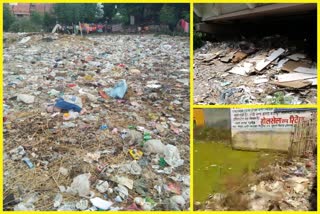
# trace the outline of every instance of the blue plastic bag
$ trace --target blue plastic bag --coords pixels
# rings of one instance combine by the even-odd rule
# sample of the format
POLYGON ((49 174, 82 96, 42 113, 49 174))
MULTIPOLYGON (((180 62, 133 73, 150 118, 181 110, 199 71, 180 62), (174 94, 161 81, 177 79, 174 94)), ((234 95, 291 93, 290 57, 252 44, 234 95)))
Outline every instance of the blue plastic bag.
POLYGON ((128 88, 125 80, 121 80, 113 87, 115 88, 107 88, 103 90, 111 97, 121 99, 123 98, 127 90, 127 88, 128 88))
POLYGON ((56 100, 55 106, 61 109, 68 110, 72 110, 76 112, 81 112, 82 108, 82 105, 81 98, 74 96, 68 95, 64 95, 66 96, 61 97, 56 100))

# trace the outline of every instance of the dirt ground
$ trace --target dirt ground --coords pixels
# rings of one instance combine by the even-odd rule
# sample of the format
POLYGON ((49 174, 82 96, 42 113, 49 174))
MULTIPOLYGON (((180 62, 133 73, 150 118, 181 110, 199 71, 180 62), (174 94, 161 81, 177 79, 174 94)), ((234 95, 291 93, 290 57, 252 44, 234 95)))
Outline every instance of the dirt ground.
POLYGON ((134 35, 78 36, 50 34, 9 34, 4 34, 4 196, 4 210, 187 210, 189 206, 189 165, 189 38, 185 37, 156 36, 152 35, 134 35), (67 121, 63 119, 63 113, 46 113, 46 106, 53 103, 61 95, 74 95, 82 98, 83 106, 87 112, 74 119, 67 121), (116 99, 101 93, 106 88, 113 88, 120 79, 127 81, 128 89, 123 99, 116 99), (157 139, 165 146, 165 153, 156 149, 152 151, 145 145, 157 139), (79 190, 71 191, 80 175, 87 177, 78 184, 87 188, 85 192, 91 194, 81 195, 79 190), (128 153, 132 148, 144 154, 136 160, 128 153), (25 94, 32 100, 27 101, 22 99, 25 94), (168 144, 174 149, 174 155, 169 149, 168 144), (104 182, 105 190, 98 187, 104 182), (98 205, 94 204, 100 199, 104 200, 98 205), (172 162, 182 162, 179 166, 172 162))

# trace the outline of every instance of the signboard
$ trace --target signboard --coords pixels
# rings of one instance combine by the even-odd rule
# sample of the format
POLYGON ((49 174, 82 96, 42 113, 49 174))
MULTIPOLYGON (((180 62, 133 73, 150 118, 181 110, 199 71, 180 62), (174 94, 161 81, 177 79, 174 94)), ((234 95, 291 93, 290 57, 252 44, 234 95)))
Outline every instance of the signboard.
POLYGON ((286 112, 275 112, 274 109, 254 109, 248 108, 246 109, 231 109, 231 126, 232 132, 237 131, 286 131, 289 129, 292 129, 293 125, 299 122, 311 117, 312 112, 310 111, 296 112, 298 111, 286 112))

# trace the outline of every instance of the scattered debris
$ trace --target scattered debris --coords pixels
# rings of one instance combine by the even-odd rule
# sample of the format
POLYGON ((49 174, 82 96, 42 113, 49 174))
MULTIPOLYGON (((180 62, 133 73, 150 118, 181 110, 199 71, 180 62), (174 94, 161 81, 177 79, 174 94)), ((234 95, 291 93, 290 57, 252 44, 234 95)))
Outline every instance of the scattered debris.
POLYGON ((271 96, 273 98, 275 93, 281 91, 284 95, 292 97, 292 103, 276 103, 279 104, 309 104, 316 103, 317 81, 316 64, 307 54, 300 51, 297 47, 289 46, 285 41, 282 48, 272 48, 272 46, 279 47, 277 40, 286 40, 286 38, 279 35, 262 38, 260 42, 255 41, 255 43, 244 41, 207 42, 204 46, 194 51, 194 104, 245 104, 249 103, 254 104, 276 104, 269 102, 271 96), (303 80, 303 83, 298 84, 294 81, 300 81, 303 80), (246 90, 238 91, 239 87, 246 90), (232 60, 229 59, 232 55, 232 60))
POLYGON ((234 210, 231 197, 237 197, 238 203, 244 203, 237 208, 239 212, 240 206, 245 210, 258 211, 307 211, 313 209, 310 200, 316 178, 316 170, 315 159, 311 158, 312 154, 309 158, 296 158, 290 161, 286 160, 280 160, 273 164, 265 168, 260 169, 254 174, 250 178, 246 178, 246 180, 254 181, 257 183, 249 183, 247 187, 237 191, 236 193, 224 193, 226 194, 217 193, 213 194, 204 205, 197 203, 196 207, 198 211, 202 209, 209 210, 234 210), (312 162, 310 169, 304 167, 303 162, 312 162), (302 173, 299 178, 296 174, 300 168, 302 173))
MULTIPOLYGON (((88 35, 84 37, 69 35, 33 33, 35 34, 5 33, 4 38, 4 161, 4 198, 14 195, 16 202, 6 205, 6 210, 59 210, 64 211, 87 210, 153 210, 157 211, 170 210, 170 198, 176 194, 164 188, 171 182, 172 178, 189 176, 189 50, 189 37, 159 35, 88 35), (24 200, 30 192, 38 194, 37 200, 30 202, 24 200), (158 160, 164 160, 168 163, 161 169, 158 160), (143 199, 137 204, 132 200, 137 197, 143 199), (42 38, 56 37, 48 42, 42 38), (24 44, 19 43, 23 38, 24 44)), ((190 187, 182 180, 177 180, 183 196, 190 187)), ((178 209, 188 210, 190 198, 186 196, 184 206, 178 209)))

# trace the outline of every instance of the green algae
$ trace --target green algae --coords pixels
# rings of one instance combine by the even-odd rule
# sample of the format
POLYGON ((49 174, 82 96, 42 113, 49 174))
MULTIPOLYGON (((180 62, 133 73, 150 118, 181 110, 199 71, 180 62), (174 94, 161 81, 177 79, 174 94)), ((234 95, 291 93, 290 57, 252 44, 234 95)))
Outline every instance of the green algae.
POLYGON ((194 201, 198 201, 203 202, 208 198, 208 195, 217 192, 222 192, 226 191, 224 184, 224 180, 231 176, 232 177, 241 179, 241 176, 245 173, 251 172, 257 167, 258 163, 261 158, 272 158, 272 156, 266 157, 269 155, 264 153, 259 152, 245 151, 234 150, 228 145, 223 143, 209 142, 203 142, 195 141, 194 146, 194 167, 193 165, 194 173, 194 201))

